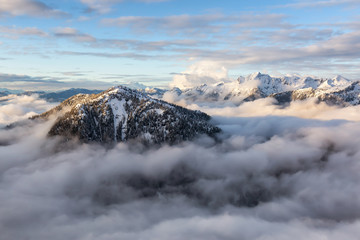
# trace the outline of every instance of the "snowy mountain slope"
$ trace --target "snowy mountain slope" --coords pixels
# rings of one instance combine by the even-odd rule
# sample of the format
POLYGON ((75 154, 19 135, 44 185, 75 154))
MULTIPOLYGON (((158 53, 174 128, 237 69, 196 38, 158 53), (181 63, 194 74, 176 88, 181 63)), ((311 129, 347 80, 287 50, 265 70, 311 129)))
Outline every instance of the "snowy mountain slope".
POLYGON ((336 85, 329 87, 329 83, 327 82, 322 83, 317 89, 309 88, 301 89, 297 90, 278 93, 270 95, 269 97, 274 97, 280 103, 286 103, 297 100, 304 100, 310 98, 315 98, 319 101, 325 102, 330 105, 344 105, 348 104, 352 105, 356 105, 360 104, 360 82, 351 82, 347 85, 336 85))
POLYGON ((287 76, 281 77, 275 77, 257 72, 245 77, 239 77, 236 81, 222 82, 216 84, 210 85, 205 84, 194 88, 181 90, 177 88, 170 91, 169 93, 175 95, 177 100, 182 99, 191 102, 212 102, 223 103, 230 102, 236 104, 241 104, 242 102, 251 101, 261 98, 270 97, 274 97, 281 103, 286 103, 295 100, 302 100, 315 97, 320 101, 324 101, 330 104, 359 104, 359 88, 360 83, 349 80, 339 75, 331 79, 318 78, 312 77, 287 76))
POLYGON ((151 143, 161 143, 163 142, 174 143, 185 140, 191 139, 200 134, 213 135, 221 130, 209 123, 210 117, 204 113, 197 111, 193 111, 152 98, 145 94, 125 87, 120 86, 114 87, 97 95, 79 94, 67 99, 58 106, 49 111, 35 117, 36 118, 48 118, 56 114, 60 115, 49 132, 51 136, 58 135, 69 137, 78 137, 81 141, 88 142, 114 143, 115 142, 127 141, 131 139, 139 139, 144 142, 151 143))
POLYGON ((318 87, 318 89, 325 90, 330 90, 330 92, 343 89, 349 86, 352 82, 350 80, 343 77, 339 75, 338 75, 332 79, 327 79, 322 82, 321 83, 318 87))

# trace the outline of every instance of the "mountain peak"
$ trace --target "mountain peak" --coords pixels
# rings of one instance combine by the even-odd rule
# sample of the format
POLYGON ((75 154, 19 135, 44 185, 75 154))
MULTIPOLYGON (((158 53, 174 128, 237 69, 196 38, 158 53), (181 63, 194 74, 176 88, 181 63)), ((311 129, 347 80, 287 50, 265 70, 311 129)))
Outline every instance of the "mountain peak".
POLYGON ((332 79, 338 81, 350 82, 352 81, 346 78, 341 75, 337 75, 332 79))
POLYGON ((344 88, 350 85, 352 82, 351 80, 347 79, 340 75, 338 75, 331 79, 327 79, 324 81, 319 85, 319 89, 325 89, 323 90, 332 89, 336 90, 344 88))
POLYGON ((255 72, 249 75, 250 80, 251 79, 253 79, 257 78, 262 75, 261 72, 255 72))
POLYGON ((171 144, 191 139, 201 134, 204 134, 212 136, 221 130, 209 123, 210 117, 203 112, 189 110, 160 100, 154 99, 143 93, 123 86, 116 86, 96 95, 80 94, 67 99, 58 106, 51 110, 36 117, 47 118, 55 114, 59 115, 55 123, 49 131, 49 135, 53 136, 58 135, 68 137, 66 138, 76 137, 82 141, 87 142, 113 143, 135 139, 148 143, 159 143, 166 142, 171 144))
POLYGON ((260 80, 266 78, 266 79, 271 78, 270 75, 266 74, 262 74, 261 72, 255 72, 251 74, 246 78, 249 80, 260 80))

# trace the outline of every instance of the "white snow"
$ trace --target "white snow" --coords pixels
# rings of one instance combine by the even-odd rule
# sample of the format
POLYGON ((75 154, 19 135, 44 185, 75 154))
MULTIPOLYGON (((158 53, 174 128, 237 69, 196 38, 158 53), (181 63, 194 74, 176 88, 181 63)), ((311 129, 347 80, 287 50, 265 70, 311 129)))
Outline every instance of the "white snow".
POLYGON ((318 88, 320 89, 329 90, 337 90, 342 89, 348 86, 352 83, 351 81, 339 75, 332 79, 328 79, 321 84, 320 85, 318 88))
POLYGON ((284 92, 312 88, 310 89, 318 90, 318 94, 335 92, 344 89, 354 82, 339 75, 331 79, 317 78, 313 76, 309 76, 301 77, 297 75, 289 75, 278 77, 273 77, 267 74, 264 74, 257 72, 244 77, 240 77, 236 80, 229 82, 220 81, 217 83, 207 85, 205 84, 182 91, 181 95, 192 100, 201 102, 204 101, 225 101, 230 100, 235 103, 240 102, 247 97, 255 93, 258 89, 267 96, 272 94, 284 92))
POLYGON ((114 117, 114 137, 116 141, 117 135, 117 130, 119 126, 119 125, 122 121, 122 140, 124 139, 125 131, 127 127, 127 121, 128 115, 125 109, 125 103, 126 103, 125 99, 122 99, 120 100, 116 98, 112 98, 112 99, 108 101, 108 103, 110 106, 112 110, 114 117))
POLYGON ((162 115, 164 111, 165 110, 159 109, 154 109, 154 110, 157 114, 162 115))

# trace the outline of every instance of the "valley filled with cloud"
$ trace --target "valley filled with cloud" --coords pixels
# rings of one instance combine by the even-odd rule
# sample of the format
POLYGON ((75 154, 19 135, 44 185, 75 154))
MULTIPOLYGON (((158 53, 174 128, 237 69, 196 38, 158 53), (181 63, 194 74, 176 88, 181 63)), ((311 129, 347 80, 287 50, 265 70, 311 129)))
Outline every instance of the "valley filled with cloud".
MULTIPOLYGON (((194 140, 175 145, 163 145, 151 147, 139 144, 119 143, 112 148, 106 148, 100 145, 76 142, 64 142, 61 137, 47 137, 53 120, 40 123, 28 120, 18 126, 0 130, 0 200, 0 231, 3 239, 170 239, 290 239, 357 239, 359 234, 360 214, 358 183, 359 179, 360 137, 360 126, 358 122, 358 106, 338 109, 309 101, 296 103, 282 109, 268 101, 259 100, 231 108, 189 106, 205 111, 213 116, 212 121, 223 130, 215 140, 206 136, 201 136, 194 140), (299 105, 310 112, 298 111, 299 105)), ((35 113, 40 113, 55 105, 31 96, 26 99, 13 96, 9 102, 1 106, 1 112, 12 119, 1 116, 2 127, 13 121, 24 119, 35 113)))

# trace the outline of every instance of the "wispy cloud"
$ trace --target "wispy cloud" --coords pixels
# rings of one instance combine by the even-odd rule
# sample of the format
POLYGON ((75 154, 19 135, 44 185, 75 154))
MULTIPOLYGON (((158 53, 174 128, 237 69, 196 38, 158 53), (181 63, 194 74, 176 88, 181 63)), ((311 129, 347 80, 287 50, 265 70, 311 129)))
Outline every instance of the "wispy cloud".
POLYGON ((298 1, 294 3, 282 5, 281 5, 277 7, 290 8, 305 8, 314 7, 312 8, 319 7, 330 7, 340 5, 360 5, 360 2, 357 0, 326 0, 322 1, 298 1))
POLYGON ((234 19, 226 17, 220 14, 213 14, 211 15, 177 15, 161 17, 145 16, 127 16, 115 18, 111 18, 103 19, 102 23, 106 25, 112 25, 117 26, 123 28, 128 28, 133 31, 137 33, 149 33, 153 31, 153 30, 157 32, 161 31, 165 32, 169 34, 190 33, 196 33, 199 31, 203 32, 204 30, 212 32, 215 32, 219 30, 218 24, 227 21, 234 21, 234 19))
POLYGON ((0 81, 1 83, 5 83, 9 82, 10 83, 15 82, 42 83, 52 84, 53 83, 62 83, 57 79, 49 77, 32 77, 27 75, 23 75, 9 74, 0 73, 0 81))
POLYGON ((66 55, 88 56, 110 58, 128 58, 138 60, 146 60, 151 59, 164 60, 169 53, 173 59, 188 59, 200 61, 207 60, 223 63, 229 67, 239 66, 244 64, 271 65, 282 63, 287 66, 291 63, 295 66, 303 66, 303 61, 310 62, 317 67, 319 62, 327 62, 328 69, 336 69, 336 64, 342 69, 353 69, 353 65, 344 63, 350 58, 355 59, 360 57, 360 53, 356 50, 360 39, 359 31, 348 32, 344 33, 324 23, 323 28, 288 24, 285 20, 285 16, 269 14, 263 17, 266 21, 256 17, 250 22, 248 15, 240 16, 232 16, 212 15, 160 17, 135 17, 117 18, 111 23, 124 28, 130 27, 134 31, 145 31, 155 29, 166 32, 170 39, 159 41, 143 41, 135 39, 98 39, 72 28, 62 28, 55 35, 74 39, 79 42, 91 42, 90 47, 97 51, 57 51, 61 54, 66 55), (207 33, 214 36, 209 40, 203 40, 197 36, 182 38, 170 34, 181 30, 185 31, 207 31, 206 27, 210 29, 212 25, 217 25, 217 33, 207 33), (107 51, 112 48, 118 49, 125 52, 116 53, 107 51), (224 31, 233 37, 223 38, 224 31), (328 59, 339 60, 335 62, 330 63, 328 59), (181 19, 192 19, 187 21, 181 21, 181 19), (86 35, 89 39, 82 37, 86 35))
POLYGON ((123 85, 135 88, 143 88, 147 86, 159 86, 166 87, 171 78, 169 77, 162 77, 146 74, 118 74, 100 73, 96 74, 96 80, 90 77, 93 72, 89 71, 81 71, 73 70, 75 71, 59 72, 54 72, 49 75, 53 75, 60 77, 20 75, 0 73, 0 84, 1 88, 26 91, 28 90, 33 91, 55 91, 60 89, 81 88, 104 90, 116 85, 123 85), (166 84, 162 83, 166 81, 166 84))
POLYGON ((338 36, 313 44, 295 48, 276 46, 278 47, 270 46, 262 46, 244 47, 237 50, 231 50, 227 49, 219 50, 202 50, 198 49, 188 53, 194 57, 199 57, 210 58, 214 60, 225 61, 235 61, 242 64, 255 63, 262 63, 278 61, 305 60, 336 58, 360 58, 360 52, 355 49, 359 49, 360 36, 360 32, 353 32, 338 36))
POLYGON ((356 51, 360 48, 360 31, 356 31, 348 33, 341 34, 334 36, 324 37, 314 42, 304 40, 296 45, 286 44, 287 39, 278 43, 274 43, 269 42, 270 36, 268 39, 269 45, 243 45, 233 42, 229 42, 229 47, 232 43, 232 48, 227 47, 215 49, 203 49, 199 48, 189 49, 182 49, 179 53, 179 59, 183 58, 191 59, 195 62, 200 61, 213 61, 224 65, 229 68, 239 68, 237 67, 247 68, 250 66, 256 66, 252 71, 259 70, 260 67, 266 67, 266 68, 296 72, 303 71, 329 71, 333 73, 345 73, 353 78, 358 79, 358 75, 356 75, 357 67, 356 60, 360 59, 360 51, 356 51))
POLYGON ((161 17, 149 16, 126 16, 115 18, 106 18, 101 21, 104 25, 111 25, 127 29, 139 34, 139 33, 148 34, 152 32, 161 32, 171 36, 175 34, 189 34, 193 37, 199 36, 203 38, 204 34, 214 34, 216 33, 223 34, 224 32, 235 31, 239 29, 267 28, 290 28, 294 26, 285 22, 286 16, 279 14, 264 14, 260 15, 246 14, 235 16, 237 15, 209 14, 203 15, 174 15, 161 17))
POLYGON ((234 28, 236 29, 243 28, 247 29, 262 28, 280 28, 285 29, 292 28, 295 26, 292 24, 290 24, 286 22, 287 16, 283 14, 241 14, 243 15, 229 17, 234 23, 234 28))
MULTIPOLYGON (((78 43, 91 43, 88 46, 99 49, 109 49, 113 48, 125 50, 144 51, 171 51, 175 49, 190 48, 198 47, 206 45, 207 46, 211 46, 213 43, 210 41, 205 40, 201 41, 194 39, 188 39, 176 38, 167 40, 149 41, 134 39, 103 38, 98 38, 92 35, 86 33, 80 32, 77 28, 63 27, 57 27, 52 32, 53 36, 60 38, 67 38, 74 41, 78 43)), ((47 35, 49 34, 43 33, 47 35)))
MULTIPOLYGON (((113 27, 105 34, 94 31, 89 31, 78 26, 74 27, 69 21, 63 26, 54 27, 49 30, 41 30, 47 28, 6 26, 0 27, 0 36, 16 39, 22 36, 41 37, 46 38, 47 53, 38 45, 33 44, 39 38, 31 38, 21 50, 16 46, 11 49, 11 45, 8 41, 4 41, 4 51, 8 51, 8 55, 34 55, 50 57, 55 57, 59 55, 108 58, 130 59, 138 61, 156 60, 168 62, 169 59, 187 64, 186 62, 211 61, 222 63, 231 69, 252 65, 254 70, 263 66, 270 66, 278 69, 284 66, 305 70, 304 62, 308 63, 306 69, 316 66, 320 69, 328 69, 340 73, 346 71, 353 71, 355 61, 359 59, 358 43, 359 39, 359 24, 355 21, 340 22, 334 23, 328 22, 309 24, 297 24, 289 20, 289 16, 282 14, 274 14, 244 13, 236 15, 217 13, 212 14, 153 16, 125 16, 114 18, 107 18, 100 20, 103 28, 113 27), (70 48, 63 48, 63 44, 59 44, 55 47, 58 39, 69 41, 70 48), (118 27, 123 34, 119 36, 118 31, 113 29, 118 27), (81 46, 81 50, 76 48, 81 46)), ((105 1, 98 1, 107 4, 115 4, 121 2, 105 1)), ((320 1, 329 3, 334 1, 320 1)))
POLYGON ((200 41, 193 39, 175 39, 171 40, 151 41, 143 41, 135 39, 99 39, 97 43, 97 47, 108 48, 115 48, 140 51, 172 51, 176 49, 191 48, 199 47, 204 45, 211 46, 213 42, 209 41, 200 41))
POLYGON ((19 16, 23 15, 27 15, 39 17, 43 17, 56 16, 66 15, 66 13, 56 9, 54 9, 50 7, 44 3, 36 0, 0 0, 0 16, 3 15, 19 16))
POLYGON ((89 11, 96 11, 103 14, 111 11, 111 7, 112 5, 128 1, 128 2, 132 1, 135 2, 152 3, 156 3, 170 1, 172 0, 81 0, 81 2, 87 6, 89 11))
POLYGON ((95 42, 96 40, 94 37, 88 34, 81 33, 81 32, 74 28, 66 27, 59 27, 54 30, 54 35, 57 37, 61 37, 70 38, 75 40, 79 42, 95 42))
POLYGON ((29 36, 46 37, 49 35, 45 32, 36 27, 26 27, 24 28, 14 27, 0 26, 0 36, 10 38, 18 38, 21 36, 29 36))
POLYGON ((71 72, 59 72, 55 73, 65 77, 40 76, 20 75, 14 74, 0 73, 0 83, 1 87, 10 89, 25 90, 30 90, 34 91, 41 90, 53 90, 75 88, 83 88, 85 87, 91 89, 106 89, 114 85, 118 85, 121 83, 117 82, 93 81, 86 78, 88 72, 76 71, 71 72), (68 79, 75 76, 77 80, 70 80, 68 79), (80 76, 84 79, 79 79, 80 76))
POLYGON ((65 72, 57 72, 55 73, 59 73, 65 76, 73 77, 73 76, 77 77, 81 76, 85 76, 85 75, 90 73, 91 72, 76 71, 69 71, 65 72))
POLYGON ((68 51, 59 51, 56 53, 63 55, 83 56, 92 56, 96 57, 113 58, 129 58, 139 60, 147 60, 153 58, 154 58, 154 56, 141 54, 131 53, 117 53, 97 52, 86 52, 68 51))

